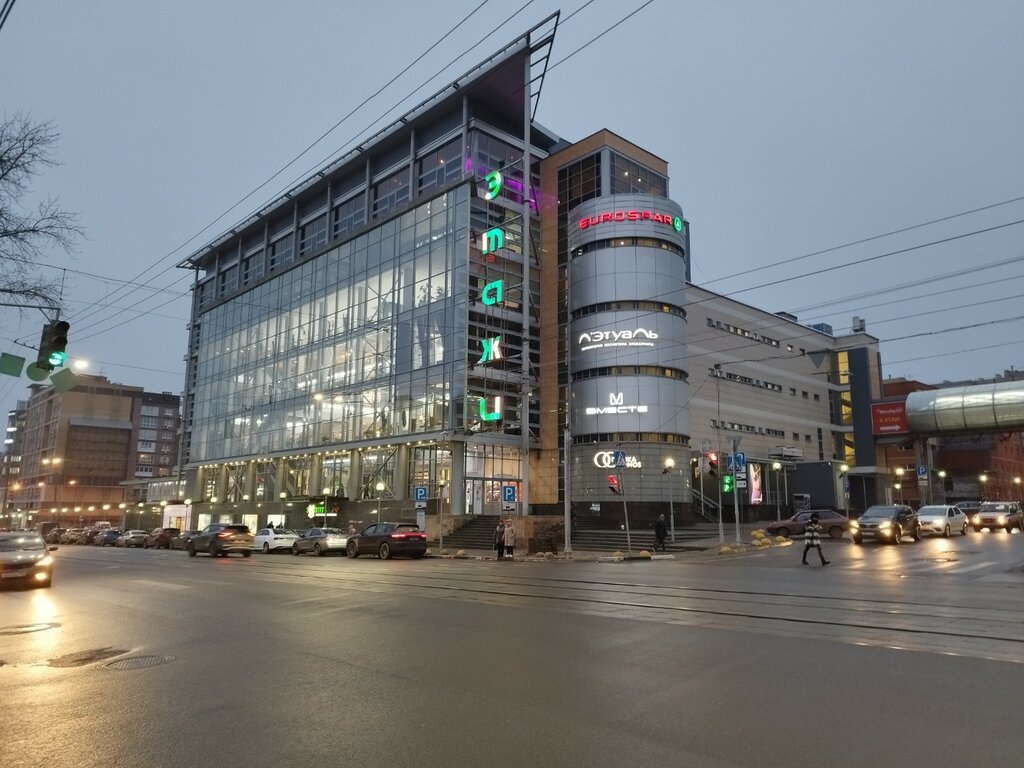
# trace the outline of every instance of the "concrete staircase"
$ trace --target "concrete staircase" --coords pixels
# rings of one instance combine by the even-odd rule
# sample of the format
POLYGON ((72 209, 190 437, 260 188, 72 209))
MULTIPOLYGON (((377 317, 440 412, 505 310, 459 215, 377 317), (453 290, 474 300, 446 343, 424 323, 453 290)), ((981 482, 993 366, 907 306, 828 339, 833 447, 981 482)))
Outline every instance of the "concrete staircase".
MULTIPOLYGON (((493 550, 493 536, 500 516, 481 515, 471 517, 459 530, 452 534, 444 536, 444 549, 454 552, 460 549, 473 550, 493 550)), ((431 545, 436 546, 439 542, 435 541, 431 545)))

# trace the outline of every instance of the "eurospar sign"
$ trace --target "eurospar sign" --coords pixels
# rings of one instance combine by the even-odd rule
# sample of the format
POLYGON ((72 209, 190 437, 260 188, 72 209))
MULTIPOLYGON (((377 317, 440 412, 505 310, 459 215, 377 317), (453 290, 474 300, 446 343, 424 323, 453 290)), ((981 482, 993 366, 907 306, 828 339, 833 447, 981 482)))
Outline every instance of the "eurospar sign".
POLYGON ((629 209, 631 210, 619 210, 599 213, 579 220, 579 227, 581 231, 600 224, 611 222, 631 222, 648 221, 669 226, 677 232, 682 231, 682 218, 668 213, 659 213, 655 211, 629 209))

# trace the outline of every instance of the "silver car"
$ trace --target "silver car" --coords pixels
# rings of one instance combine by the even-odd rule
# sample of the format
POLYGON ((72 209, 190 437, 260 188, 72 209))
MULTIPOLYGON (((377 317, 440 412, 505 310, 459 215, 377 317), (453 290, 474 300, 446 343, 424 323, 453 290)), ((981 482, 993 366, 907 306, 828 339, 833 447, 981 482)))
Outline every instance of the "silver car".
POLYGON ((295 556, 309 551, 318 556, 325 556, 331 551, 345 552, 348 541, 348 535, 340 530, 332 528, 310 528, 292 542, 291 551, 295 556))
POLYGON ((969 525, 967 515, 957 505, 925 505, 918 510, 918 515, 921 527, 921 532, 925 534, 940 534, 948 538, 953 531, 967 536, 969 525))
POLYGON ((40 535, 34 532, 0 532, 0 586, 17 585, 46 588, 51 586, 54 560, 49 551, 56 550, 57 546, 53 545, 47 546, 40 535))

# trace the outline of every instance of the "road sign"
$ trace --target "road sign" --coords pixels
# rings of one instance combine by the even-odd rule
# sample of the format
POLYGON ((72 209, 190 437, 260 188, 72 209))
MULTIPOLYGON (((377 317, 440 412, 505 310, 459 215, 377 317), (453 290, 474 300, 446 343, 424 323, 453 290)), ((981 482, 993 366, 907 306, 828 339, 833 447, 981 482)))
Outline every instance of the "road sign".
POLYGON ((416 486, 414 492, 414 501, 427 501, 427 493, 428 489, 424 486, 416 486))
POLYGON ((503 502, 502 507, 503 513, 510 514, 515 513, 518 505, 514 502, 503 502))
POLYGON ((925 465, 919 465, 917 468, 917 475, 918 479, 926 479, 928 475, 928 467, 925 465))
POLYGON ((516 502, 516 486, 512 485, 502 485, 502 500, 504 503, 511 502, 516 502))
POLYGON ((613 454, 614 467, 619 468, 624 468, 627 466, 626 461, 626 456, 624 450, 616 450, 613 454))
POLYGON ((744 473, 746 464, 745 459, 745 453, 741 452, 737 452, 734 455, 729 453, 726 457, 726 467, 727 471, 732 471, 734 470, 739 473, 744 473))
POLYGON ((746 465, 745 456, 745 452, 735 452, 735 459, 736 469, 740 471, 744 470, 746 465))
POLYGON ((710 439, 701 439, 701 452, 706 454, 708 452, 712 449, 712 444, 710 439))
POLYGON ((414 504, 415 504, 415 508, 418 510, 426 509, 427 505, 427 501, 415 501, 414 504))

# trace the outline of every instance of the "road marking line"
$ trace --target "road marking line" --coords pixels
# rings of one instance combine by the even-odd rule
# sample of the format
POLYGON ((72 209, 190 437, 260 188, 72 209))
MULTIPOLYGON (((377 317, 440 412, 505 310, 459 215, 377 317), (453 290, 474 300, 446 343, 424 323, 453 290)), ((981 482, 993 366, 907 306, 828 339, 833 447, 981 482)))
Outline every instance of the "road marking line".
POLYGON ((989 561, 961 568, 954 569, 950 572, 959 574, 981 569, 995 565, 997 565, 997 561, 989 561))
POLYGON ((193 587, 188 585, 179 584, 140 579, 133 579, 131 583, 142 585, 175 590, 182 590, 193 589, 193 587))

